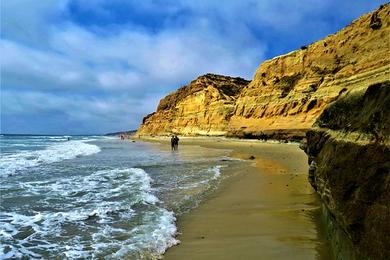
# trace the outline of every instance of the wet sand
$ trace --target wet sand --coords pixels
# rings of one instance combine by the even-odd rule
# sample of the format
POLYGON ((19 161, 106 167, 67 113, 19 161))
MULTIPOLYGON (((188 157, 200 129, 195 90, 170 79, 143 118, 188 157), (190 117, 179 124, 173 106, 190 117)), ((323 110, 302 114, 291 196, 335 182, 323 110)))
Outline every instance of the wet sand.
POLYGON ((223 180, 217 190, 197 208, 178 218, 179 239, 182 243, 169 249, 163 257, 168 260, 175 259, 332 259, 328 243, 325 236, 324 225, 321 215, 320 202, 307 180, 307 174, 308 168, 306 155, 299 149, 298 145, 284 144, 262 143, 258 141, 246 141, 211 138, 181 138, 180 145, 200 145, 205 147, 231 149, 231 157, 243 159, 256 158, 232 167, 222 169, 233 176, 223 180))

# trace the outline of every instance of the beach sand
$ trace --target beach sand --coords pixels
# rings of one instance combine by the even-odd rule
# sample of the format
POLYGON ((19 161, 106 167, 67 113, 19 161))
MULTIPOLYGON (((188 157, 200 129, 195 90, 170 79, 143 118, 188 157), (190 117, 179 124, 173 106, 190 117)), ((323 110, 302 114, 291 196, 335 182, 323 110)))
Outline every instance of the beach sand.
MULTIPOLYGON (((212 148, 231 149, 231 157, 246 159, 244 163, 228 168, 223 168, 222 172, 229 171, 231 177, 223 179, 217 190, 206 200, 190 212, 179 217, 178 221, 179 239, 181 244, 168 249, 163 258, 168 260, 181 259, 333 259, 325 234, 324 223, 322 219, 319 199, 307 180, 308 169, 306 156, 296 144, 263 143, 259 141, 250 141, 232 140, 221 138, 181 138, 180 145, 198 145, 212 148), (256 157, 249 161, 250 156, 256 157)), ((167 139, 158 139, 159 142, 167 142, 167 139)))

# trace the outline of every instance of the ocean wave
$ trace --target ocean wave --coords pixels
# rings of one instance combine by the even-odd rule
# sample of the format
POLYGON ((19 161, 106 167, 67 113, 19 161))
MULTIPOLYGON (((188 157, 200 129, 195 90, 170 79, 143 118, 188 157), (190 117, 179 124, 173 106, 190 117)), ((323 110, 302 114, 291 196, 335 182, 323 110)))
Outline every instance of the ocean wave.
POLYGON ((5 155, 0 158, 0 165, 1 175, 11 175, 24 170, 28 168, 34 167, 45 163, 49 163, 58 162, 63 160, 75 158, 80 155, 85 156, 93 154, 100 152, 100 148, 95 145, 86 143, 85 141, 78 141, 70 141, 57 144, 49 145, 46 149, 42 150, 28 151, 22 151, 9 155, 5 155))
POLYGON ((45 198, 38 203, 51 206, 50 211, 32 211, 24 213, 14 212, 0 212, 0 259, 25 257, 40 258, 39 252, 45 252, 50 256, 56 256, 70 259, 83 258, 157 258, 169 247, 179 242, 175 237, 177 231, 174 213, 160 206, 160 201, 154 194, 152 186, 153 180, 143 169, 137 168, 100 170, 86 176, 74 176, 55 181, 45 180, 20 183, 19 187, 25 195, 45 194, 45 198), (69 227, 72 235, 66 235, 69 227), (135 222, 137 223, 131 227, 127 225, 135 222), (61 201, 57 206, 53 201, 61 201), (25 235, 25 230, 31 230, 25 235))
POLYGON ((204 175, 203 176, 202 180, 196 182, 192 182, 189 184, 179 184, 177 188, 181 190, 189 190, 203 186, 206 188, 204 189, 210 188, 210 182, 212 182, 218 180, 221 176, 221 171, 220 171, 223 166, 222 165, 218 165, 209 168, 206 170, 206 174, 204 175))
POLYGON ((209 169, 209 171, 213 173, 214 175, 213 174, 212 179, 216 180, 217 179, 221 176, 221 172, 220 169, 224 166, 218 165, 216 166, 215 166, 209 169))
POLYGON ((169 248, 181 242, 175 238, 177 232, 177 228, 175 224, 176 219, 173 212, 172 212, 162 208, 158 210, 159 211, 148 218, 154 218, 154 225, 144 226, 144 230, 140 233, 138 227, 129 232, 134 234, 131 239, 133 242, 128 244, 124 243, 119 250, 109 258, 116 259, 134 258, 139 259, 157 259, 161 258, 161 255, 169 248))

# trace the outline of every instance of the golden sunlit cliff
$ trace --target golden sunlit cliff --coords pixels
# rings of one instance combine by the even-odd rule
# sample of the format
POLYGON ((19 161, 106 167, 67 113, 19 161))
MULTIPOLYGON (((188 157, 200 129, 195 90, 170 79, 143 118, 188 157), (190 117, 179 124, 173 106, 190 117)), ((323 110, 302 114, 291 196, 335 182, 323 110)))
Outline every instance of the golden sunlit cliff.
POLYGON ((175 133, 183 135, 219 135, 245 137, 256 137, 263 133, 271 134, 277 132, 283 132, 303 136, 305 131, 310 128, 316 119, 330 102, 334 101, 345 91, 357 90, 366 88, 372 84, 384 81, 390 77, 390 52, 389 39, 390 35, 389 20, 390 5, 386 4, 373 12, 364 15, 340 31, 321 40, 284 55, 263 62, 257 70, 253 79, 250 83, 242 79, 208 74, 200 77, 161 100, 156 112, 144 118, 143 122, 138 131, 139 135, 165 135, 171 133, 175 133))
POLYGON ((340 31, 323 39, 282 56, 263 62, 257 70, 252 81, 209 74, 202 76, 162 99, 156 112, 145 117, 137 133, 139 135, 167 135, 171 133, 190 135, 230 136, 248 138, 305 139, 301 146, 307 154, 310 166, 309 173, 309 181, 320 196, 323 202, 325 215, 330 215, 329 235, 337 259, 389 259, 390 255, 388 234, 390 229, 389 186, 390 159, 389 155, 390 121, 390 5, 389 3, 370 13, 362 16, 340 31), (357 249, 346 254, 344 248, 350 246, 357 249), (341 241, 340 237, 346 237, 347 244, 341 241))
POLYGON ((237 97, 240 92, 249 82, 241 78, 235 78, 211 74, 206 74, 191 82, 188 86, 184 86, 161 100, 159 104, 156 112, 149 115, 144 118, 143 123, 139 129, 137 134, 146 135, 166 135, 170 133, 178 133, 182 135, 225 135, 230 118, 234 111, 237 97))

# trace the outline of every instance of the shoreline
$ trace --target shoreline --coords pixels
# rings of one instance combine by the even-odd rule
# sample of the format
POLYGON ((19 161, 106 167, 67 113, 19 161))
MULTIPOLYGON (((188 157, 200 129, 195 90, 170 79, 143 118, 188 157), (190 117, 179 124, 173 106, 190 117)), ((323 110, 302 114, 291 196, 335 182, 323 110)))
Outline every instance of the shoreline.
MULTIPOLYGON (((332 259, 329 243, 326 239, 325 224, 322 218, 321 202, 307 180, 308 167, 306 156, 296 143, 262 142, 255 140, 247 140, 213 137, 180 137, 179 145, 197 145, 208 148, 231 150, 229 157, 247 160, 238 166, 229 167, 221 169, 222 175, 230 175, 222 179, 218 188, 196 208, 178 217, 177 223, 179 244, 168 249, 164 255, 164 259, 291 259, 332 259)), ((169 138, 153 138, 140 138, 139 141, 169 144, 169 138)))

